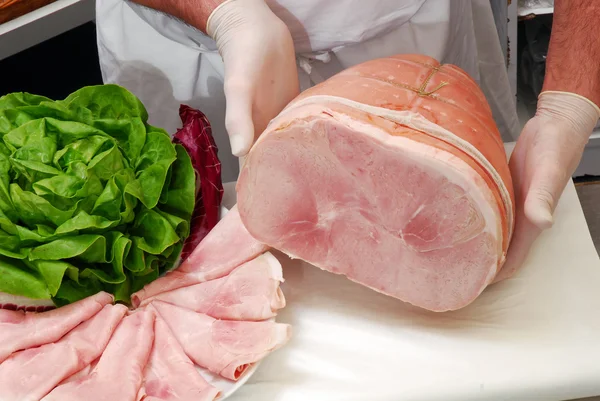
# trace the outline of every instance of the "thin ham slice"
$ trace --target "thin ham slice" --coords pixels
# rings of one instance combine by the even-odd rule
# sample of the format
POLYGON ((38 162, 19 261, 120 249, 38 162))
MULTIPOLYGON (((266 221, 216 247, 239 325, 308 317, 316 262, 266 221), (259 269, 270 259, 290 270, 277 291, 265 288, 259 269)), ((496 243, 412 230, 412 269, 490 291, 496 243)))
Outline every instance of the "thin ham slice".
POLYGON ((151 303, 168 325, 190 359, 198 365, 207 369, 230 380, 238 380, 247 370, 251 366, 285 344, 291 336, 291 327, 286 324, 275 323, 271 321, 255 322, 248 322, 217 320, 207 315, 159 301, 155 301, 151 303))
POLYGON ((201 376, 193 363, 186 355, 167 325, 161 318, 157 317, 155 321, 155 338, 150 358, 145 370, 143 385, 138 394, 138 400, 142 401, 213 401, 219 396, 220 391, 211 385, 201 376))
POLYGON ((416 55, 403 55, 369 61, 346 70, 304 92, 273 120, 248 153, 237 184, 238 207, 243 224, 254 238, 293 257, 302 259, 322 269, 339 274, 380 292, 432 311, 457 310, 473 302, 492 281, 503 265, 514 225, 514 195, 504 147, 485 97, 473 79, 454 65, 441 65, 432 58, 416 55))
POLYGON ((91 373, 97 364, 99 360, 99 358, 97 358, 89 364, 87 365, 82 369, 61 382, 60 385, 65 384, 69 382, 78 381, 79 379, 83 379, 83 378, 91 373))
POLYGON ((147 285, 141 290, 132 295, 132 303, 136 308, 146 299, 168 291, 200 283, 225 276, 231 272, 234 268, 266 251, 268 247, 254 239, 241 224, 240 217, 236 205, 225 216, 205 237, 187 259, 179 267, 147 285))
POLYGON ((46 396, 42 401, 105 401, 109 400, 130 401, 136 401, 138 392, 142 384, 143 373, 149 357, 154 339, 154 332, 153 328, 155 316, 153 312, 145 310, 140 310, 124 318, 118 326, 98 362, 90 373, 75 380, 69 380, 57 387, 46 396))
POLYGON ((141 305, 146 305, 155 299, 190 309, 196 312, 203 313, 217 319, 258 321, 275 317, 279 309, 285 307, 285 299, 279 285, 283 280, 281 264, 271 253, 267 252, 239 266, 228 275, 221 278, 163 293, 143 301, 141 305))
POLYGON ((13 354, 0 365, 0 401, 39 401, 60 383, 86 366, 102 354, 115 329, 127 311, 126 307, 122 305, 106 305, 103 309, 90 319, 79 325, 57 342, 43 345, 39 347, 27 349, 13 354))
POLYGON ((101 310, 104 306, 113 302, 113 298, 109 293, 101 292, 95 295, 57 309, 41 313, 6 310, 0 310, 0 363, 14 352, 54 342, 58 340, 67 333, 82 322, 89 319, 101 310))

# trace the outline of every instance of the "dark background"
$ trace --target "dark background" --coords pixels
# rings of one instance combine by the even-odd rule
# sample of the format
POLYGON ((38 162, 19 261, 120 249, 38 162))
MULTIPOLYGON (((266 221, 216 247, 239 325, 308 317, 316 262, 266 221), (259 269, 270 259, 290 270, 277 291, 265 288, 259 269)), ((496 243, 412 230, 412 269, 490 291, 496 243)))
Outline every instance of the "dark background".
POLYGON ((95 25, 92 21, 85 24, 0 61, 0 96, 13 92, 23 91, 45 96, 55 100, 62 99, 83 86, 90 85, 103 84, 98 59, 95 25))

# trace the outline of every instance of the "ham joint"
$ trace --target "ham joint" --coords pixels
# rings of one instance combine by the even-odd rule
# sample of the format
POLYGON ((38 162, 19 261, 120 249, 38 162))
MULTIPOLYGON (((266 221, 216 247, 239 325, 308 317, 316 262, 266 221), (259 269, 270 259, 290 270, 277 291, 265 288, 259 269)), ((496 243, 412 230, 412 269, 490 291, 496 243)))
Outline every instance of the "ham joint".
POLYGON ((322 269, 339 274, 380 292, 432 311, 455 310, 468 305, 491 283, 503 265, 514 224, 514 195, 504 147, 489 106, 480 88, 465 72, 452 65, 441 65, 432 58, 418 55, 404 55, 369 61, 346 70, 304 92, 287 106, 270 124, 249 153, 237 183, 239 212, 244 226, 254 238, 293 257, 300 258, 322 269))

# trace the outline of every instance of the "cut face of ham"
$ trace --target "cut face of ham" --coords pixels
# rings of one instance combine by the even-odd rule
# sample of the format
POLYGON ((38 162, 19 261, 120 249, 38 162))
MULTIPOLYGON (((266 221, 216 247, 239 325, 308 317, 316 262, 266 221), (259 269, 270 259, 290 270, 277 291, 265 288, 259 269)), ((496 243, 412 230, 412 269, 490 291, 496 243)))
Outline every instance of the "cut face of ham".
POLYGON ((159 300, 209 315, 214 318, 229 320, 246 320, 253 321, 264 320, 275 317, 279 309, 285 307, 285 299, 279 285, 283 280, 281 263, 269 252, 245 263, 238 267, 225 277, 163 293, 145 300, 142 305, 148 304, 151 300, 159 300))
POLYGON ((291 326, 270 321, 256 322, 247 322, 216 320, 210 316, 159 301, 154 301, 149 305, 153 305, 167 324, 189 358, 198 365, 226 378, 232 380, 238 380, 250 366, 285 344, 291 336, 291 326))
POLYGON ((225 216, 207 235, 185 261, 175 270, 169 272, 164 276, 148 284, 141 290, 133 294, 131 298, 133 304, 136 308, 146 299, 171 290, 196 284, 226 276, 235 268, 241 264, 256 257, 267 250, 267 246, 256 240, 248 233, 241 223, 237 207, 233 207, 225 216))
POLYGON ((181 346, 174 337, 166 323, 160 318, 155 319, 155 338, 150 358, 145 370, 143 385, 138 394, 138 400, 142 401, 212 401, 219 395, 219 391, 204 380, 192 362, 185 354, 181 346))
POLYGON ((104 306, 113 302, 113 298, 109 293, 101 292, 95 295, 57 309, 41 313, 5 310, 0 310, 0 363, 14 352, 58 341, 61 337, 81 323, 89 319, 101 310, 104 306))
POLYGON ((106 400, 135 401, 139 390, 142 384, 143 373, 149 357, 154 339, 154 315, 151 311, 141 310, 127 316, 119 324, 97 364, 90 373, 75 380, 70 380, 57 387, 46 396, 42 401, 102 401, 106 400))
POLYGON ((57 342, 47 344, 15 353, 0 365, 0 401, 39 401, 61 382, 90 364, 94 360, 103 352, 113 332, 127 311, 126 307, 122 305, 106 305, 103 309, 90 319, 79 325, 57 342))
POLYGON ((455 66, 441 65, 430 57, 407 55, 370 61, 351 68, 304 92, 274 119, 249 153, 237 184, 239 212, 244 225, 254 238, 286 253, 328 271, 339 274, 380 292, 432 311, 455 310, 468 305, 491 283, 504 262, 514 223, 514 196, 505 151, 484 95, 473 80, 455 66))

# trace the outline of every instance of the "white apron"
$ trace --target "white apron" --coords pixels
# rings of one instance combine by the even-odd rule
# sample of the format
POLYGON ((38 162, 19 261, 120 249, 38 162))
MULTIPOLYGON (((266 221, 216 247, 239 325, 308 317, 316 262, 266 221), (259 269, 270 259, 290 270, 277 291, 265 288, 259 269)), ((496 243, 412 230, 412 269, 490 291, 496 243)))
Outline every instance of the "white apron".
MULTIPOLYGON (((305 89, 326 79, 344 69, 367 60, 402 53, 421 53, 461 67, 480 84, 490 104, 497 124, 505 140, 517 139, 519 126, 516 110, 516 102, 511 93, 504 58, 488 0, 335 0, 266 0, 271 8, 290 28, 297 53, 301 89, 305 89)), ((224 182, 236 180, 239 169, 238 161, 231 153, 225 126, 225 99, 223 89, 224 68, 214 42, 199 31, 171 17, 123 0, 97 0, 97 29, 100 63, 104 82, 122 85, 138 96, 148 109, 150 122, 172 133, 181 125, 178 114, 179 105, 183 103, 202 110, 210 120, 222 163, 224 182)))

